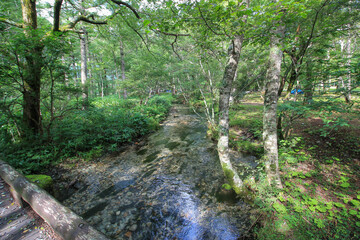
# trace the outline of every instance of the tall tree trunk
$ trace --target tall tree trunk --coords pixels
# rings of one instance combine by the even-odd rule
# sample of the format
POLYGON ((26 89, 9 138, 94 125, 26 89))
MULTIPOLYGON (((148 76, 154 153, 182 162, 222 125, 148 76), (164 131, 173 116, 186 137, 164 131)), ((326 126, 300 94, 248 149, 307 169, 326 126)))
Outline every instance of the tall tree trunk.
POLYGON ((108 94, 108 88, 109 90, 108 84, 107 73, 107 69, 105 68, 102 70, 104 71, 103 86, 103 96, 107 96, 108 94))
MULTIPOLYGON (((24 68, 24 88, 22 93, 23 95, 23 119, 25 126, 35 134, 41 133, 42 131, 40 104, 41 77, 42 61, 42 51, 43 47, 40 42, 36 42, 29 44, 32 46, 27 49, 25 56, 26 60, 24 68)), ((33 30, 37 29, 37 21, 36 4, 36 0, 31 1, 27 0, 21 0, 24 30, 26 35, 30 39, 32 39, 33 30)))
MULTIPOLYGON (((122 79, 123 83, 126 79, 125 70, 125 60, 124 45, 122 41, 120 39, 120 48, 121 64, 122 79)), ((126 88, 124 88, 123 93, 124 100, 125 99, 127 99, 127 92, 126 88)))
MULTIPOLYGON (((351 36, 352 38, 351 32, 349 32, 349 35, 347 39, 347 44, 346 48, 347 54, 347 69, 348 67, 347 76, 347 81, 345 85, 345 97, 346 103, 350 103, 351 101, 351 63, 352 53, 351 49, 352 41, 351 36)), ((350 24, 349 27, 350 28, 351 28, 350 24)))
POLYGON ((313 99, 313 85, 312 74, 312 70, 310 61, 307 61, 306 64, 306 79, 304 89, 305 90, 304 95, 304 104, 311 104, 311 103, 313 99))
MULTIPOLYGON (((64 83, 67 88, 69 87, 69 77, 68 79, 67 71, 64 71, 64 83)), ((65 67, 66 64, 66 61, 64 56, 62 56, 62 63, 65 67)), ((69 92, 67 95, 67 100, 69 101, 71 100, 71 96, 69 92)), ((67 68, 68 70, 68 65, 67 68)))
POLYGON ((88 34, 87 37, 87 41, 86 39, 87 45, 87 63, 88 79, 87 78, 88 85, 87 83, 88 93, 90 97, 94 97, 94 93, 93 78, 93 74, 91 65, 93 60, 92 61, 92 56, 89 51, 89 45, 88 34))
POLYGON ((242 181, 233 167, 230 160, 229 149, 229 100, 231 92, 232 86, 236 73, 238 65, 243 40, 243 36, 236 36, 232 42, 229 48, 228 53, 228 60, 226 65, 224 74, 220 89, 219 106, 219 136, 218 145, 217 145, 220 162, 225 175, 226 179, 238 195, 243 191, 243 183, 242 181))
POLYGON ((82 95, 83 105, 83 109, 86 109, 88 101, 88 95, 87 76, 87 33, 85 29, 83 27, 82 30, 84 33, 79 35, 80 39, 81 53, 81 77, 82 95))
POLYGON ((270 43, 270 48, 269 65, 267 73, 267 79, 265 89, 263 123, 263 138, 265 154, 264 155, 266 173, 269 184, 275 183, 277 187, 282 188, 282 186, 279 172, 278 153, 277 121, 276 123, 277 115, 277 110, 278 94, 280 83, 281 62, 283 53, 281 49, 281 39, 284 34, 285 28, 280 23, 276 23, 279 24, 272 32, 270 43))

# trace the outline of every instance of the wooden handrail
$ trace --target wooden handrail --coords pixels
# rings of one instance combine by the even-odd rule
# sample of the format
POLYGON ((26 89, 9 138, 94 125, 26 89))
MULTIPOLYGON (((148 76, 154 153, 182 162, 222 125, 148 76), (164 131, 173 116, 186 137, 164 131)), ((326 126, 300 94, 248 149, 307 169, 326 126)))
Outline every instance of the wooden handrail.
POLYGON ((30 182, 20 173, 8 164, 0 160, 0 175, 3 179, 10 187, 11 192, 16 202, 22 207, 22 200, 26 201, 36 213, 48 223, 59 236, 66 240, 107 240, 107 237, 95 229, 79 216, 63 205, 45 191, 35 184, 30 182))

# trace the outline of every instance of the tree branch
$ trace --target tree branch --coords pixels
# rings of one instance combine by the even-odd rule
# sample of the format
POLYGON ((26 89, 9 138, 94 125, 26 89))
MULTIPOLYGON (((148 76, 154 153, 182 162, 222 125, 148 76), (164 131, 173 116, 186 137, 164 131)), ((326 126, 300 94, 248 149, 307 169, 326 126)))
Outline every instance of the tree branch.
POLYGON ((124 2, 115 0, 109 0, 116 4, 120 6, 123 5, 130 9, 135 15, 139 20, 141 18, 135 9, 130 5, 124 2))
POLYGON ((103 25, 107 24, 107 20, 102 21, 98 21, 89 19, 89 17, 93 18, 94 20, 94 16, 93 15, 89 15, 88 17, 81 15, 75 19, 75 20, 64 27, 64 30, 73 29, 75 27, 77 23, 81 21, 86 22, 92 24, 99 25, 103 25))
POLYGON ((15 22, 5 18, 0 18, 0 22, 2 22, 6 24, 20 28, 23 28, 23 25, 19 23, 15 22))
POLYGON ((198 3, 197 6, 199 10, 200 15, 202 19, 205 23, 206 25, 211 31, 212 32, 216 35, 223 35, 225 34, 220 34, 213 30, 208 23, 204 17, 200 8, 199 4, 198 3))
POLYGON ((170 33, 161 31, 157 29, 155 31, 162 34, 169 36, 173 36, 177 37, 182 36, 192 36, 190 34, 186 34, 174 33, 170 33))
POLYGON ((175 36, 175 38, 173 42, 171 44, 173 52, 175 53, 180 60, 182 60, 182 58, 180 56, 176 51, 174 45, 176 43, 177 39, 178 36, 175 36))
POLYGON ((127 25, 129 27, 139 36, 149 52, 150 53, 153 55, 153 54, 150 50, 148 46, 148 45, 145 40, 142 36, 135 28, 130 25, 130 24, 123 15, 121 15, 123 19, 127 25))

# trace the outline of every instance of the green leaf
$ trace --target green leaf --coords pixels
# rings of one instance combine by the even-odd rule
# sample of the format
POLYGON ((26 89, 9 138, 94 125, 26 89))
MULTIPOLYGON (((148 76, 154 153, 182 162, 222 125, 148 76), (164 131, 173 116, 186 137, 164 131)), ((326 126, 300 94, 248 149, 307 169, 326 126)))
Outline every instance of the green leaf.
POLYGON ((310 198, 310 201, 309 199, 308 204, 313 205, 317 205, 318 203, 319 202, 315 199, 310 198))
POLYGON ((223 188, 227 190, 231 190, 231 186, 228 184, 223 184, 222 187, 223 188))
POLYGON ((145 27, 150 24, 150 20, 145 19, 143 23, 144 28, 145 27))
POLYGON ((356 200, 351 200, 351 202, 350 200, 351 204, 355 206, 355 207, 360 206, 360 202, 356 200))
POLYGON ((346 182, 345 182, 340 185, 340 186, 344 188, 348 188, 350 185, 350 183, 346 182))
POLYGON ((350 209, 349 212, 349 214, 354 216, 357 215, 358 212, 356 210, 350 209))
POLYGON ((314 219, 314 221, 318 228, 322 228, 325 227, 324 222, 322 219, 314 219))
POLYGON ((320 212, 325 213, 327 210, 328 209, 324 206, 317 206, 316 209, 320 212))
POLYGON ((327 202, 326 204, 326 208, 329 210, 331 210, 333 207, 333 203, 331 202, 327 202))
POLYGON ((277 202, 273 204, 273 208, 279 213, 282 214, 286 214, 287 212, 286 207, 283 205, 277 202))
POLYGON ((304 211, 303 210, 302 206, 298 205, 295 205, 294 208, 295 211, 300 213, 304 211))
POLYGON ((344 208, 345 206, 343 204, 336 202, 335 201, 334 205, 339 208, 344 208))

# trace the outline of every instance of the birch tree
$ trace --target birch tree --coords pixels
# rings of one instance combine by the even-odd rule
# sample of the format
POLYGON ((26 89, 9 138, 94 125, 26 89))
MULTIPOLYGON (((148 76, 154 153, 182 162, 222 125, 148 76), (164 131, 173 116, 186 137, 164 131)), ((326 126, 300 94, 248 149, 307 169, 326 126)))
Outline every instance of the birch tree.
POLYGON ((274 23, 275 26, 271 32, 270 41, 270 51, 266 83, 265 88, 264 103, 263 126, 263 136, 265 168, 269 184, 275 183, 277 187, 282 188, 282 186, 279 172, 278 149, 277 124, 277 112, 278 92, 280 84, 281 62, 283 53, 282 48, 282 39, 284 35, 285 28, 281 20, 274 23))
POLYGON ((229 183, 237 194, 241 193, 243 189, 243 183, 236 171, 233 167, 230 160, 229 151, 229 101, 231 93, 232 88, 232 84, 234 80, 236 74, 240 56, 243 40, 243 36, 236 36, 232 42, 229 48, 228 53, 228 60, 225 69, 223 78, 220 89, 219 106, 219 138, 217 146, 220 162, 226 178, 229 183))

